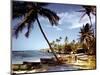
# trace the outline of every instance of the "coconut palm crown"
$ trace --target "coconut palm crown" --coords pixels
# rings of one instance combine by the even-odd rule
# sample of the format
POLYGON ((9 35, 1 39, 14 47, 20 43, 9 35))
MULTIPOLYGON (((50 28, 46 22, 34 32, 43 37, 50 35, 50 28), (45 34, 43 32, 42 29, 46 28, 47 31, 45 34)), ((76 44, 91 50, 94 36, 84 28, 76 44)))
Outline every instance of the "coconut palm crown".
POLYGON ((38 3, 26 2, 14 1, 13 4, 13 8, 12 13, 13 13, 12 17, 13 19, 16 18, 20 17, 24 17, 24 19, 18 26, 15 30, 16 39, 18 36, 19 32, 20 32, 26 27, 27 27, 27 31, 25 35, 27 38, 29 35, 30 31, 33 26, 32 22, 33 24, 39 16, 42 16, 48 18, 49 22, 50 20, 51 25, 57 25, 59 20, 59 18, 56 14, 56 13, 48 9, 42 7, 49 4, 43 3, 38 3))
POLYGON ((96 7, 94 6, 90 6, 82 5, 83 9, 82 9, 77 12, 83 12, 83 14, 80 19, 80 20, 86 15, 89 17, 90 23, 92 26, 91 15, 92 14, 96 16, 96 7))
POLYGON ((84 24, 82 28, 80 28, 80 33, 79 31, 80 35, 80 42, 81 42, 86 45, 87 45, 88 50, 91 42, 94 38, 94 36, 92 26, 87 23, 85 26, 84 24))

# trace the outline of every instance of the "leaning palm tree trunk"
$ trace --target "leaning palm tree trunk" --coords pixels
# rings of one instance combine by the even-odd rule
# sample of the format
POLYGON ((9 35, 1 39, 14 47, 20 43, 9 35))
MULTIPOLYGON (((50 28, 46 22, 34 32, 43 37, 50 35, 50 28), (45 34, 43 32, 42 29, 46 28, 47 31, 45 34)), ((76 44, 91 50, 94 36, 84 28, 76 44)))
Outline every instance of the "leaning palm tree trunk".
POLYGON ((92 22, 90 14, 89 16, 88 14, 90 22, 90 23, 92 27, 92 22))
POLYGON ((42 32, 43 35, 45 39, 51 50, 57 61, 58 63, 59 61, 59 60, 53 49, 50 44, 42 28, 38 18, 36 19, 41 32, 42 32))

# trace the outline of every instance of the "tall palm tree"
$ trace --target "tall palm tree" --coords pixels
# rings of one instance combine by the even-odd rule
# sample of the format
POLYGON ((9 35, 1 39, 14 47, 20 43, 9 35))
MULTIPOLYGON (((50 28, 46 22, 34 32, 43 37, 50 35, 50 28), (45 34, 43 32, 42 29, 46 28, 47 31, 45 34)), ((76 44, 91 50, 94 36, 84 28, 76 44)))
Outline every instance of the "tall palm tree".
POLYGON ((57 52, 59 52, 59 45, 60 39, 58 39, 60 38, 56 39, 57 45, 57 52))
POLYGON ((23 19, 22 23, 19 24, 15 30, 15 35, 17 39, 19 32, 20 32, 25 28, 27 28, 27 32, 25 34, 26 37, 29 37, 29 34, 33 26, 32 22, 33 23, 36 21, 37 22, 41 32, 42 33, 44 37, 52 52, 58 62, 59 62, 59 60, 53 49, 50 44, 48 39, 47 39, 46 35, 43 30, 39 20, 39 16, 44 16, 42 17, 48 18, 48 19, 52 26, 54 25, 58 25, 59 18, 60 17, 56 15, 56 13, 48 9, 43 7, 44 6, 49 4, 43 3, 39 3, 25 2, 17 1, 13 1, 13 8, 12 13, 13 13, 12 17, 13 19, 19 17, 24 17, 24 21, 23 19))
POLYGON ((59 39, 61 40, 62 38, 60 35, 59 39))
POLYGON ((56 39, 56 41, 59 45, 60 40, 61 42, 62 37, 58 37, 60 38, 56 39))
POLYGON ((56 39, 56 42, 59 43, 60 41, 60 39, 56 39))
POLYGON ((80 33, 79 31, 80 35, 80 42, 86 45, 88 50, 90 49, 90 45, 92 40, 93 40, 94 36, 92 28, 92 26, 87 23, 84 27, 84 24, 82 28, 80 28, 80 33))
POLYGON ((86 15, 89 17, 90 23, 92 26, 91 15, 92 14, 96 16, 96 7, 94 6, 86 6, 84 5, 82 6, 84 9, 77 11, 80 12, 84 12, 83 15, 82 15, 80 20, 86 15))
POLYGON ((53 40, 50 44, 53 48, 54 50, 55 41, 53 40))
POLYGON ((66 45, 68 42, 68 37, 66 36, 64 41, 66 45))
MULTIPOLYGON (((91 18, 91 14, 93 14, 95 17, 95 21, 96 19, 96 6, 89 6, 83 5, 81 6, 85 9, 83 9, 78 12, 83 12, 83 14, 80 19, 81 20, 86 14, 89 18, 91 26, 93 26, 91 18)), ((94 37, 96 37, 96 25, 93 31, 94 36, 95 35, 94 37)), ((95 42, 94 44, 96 45, 95 42)), ((90 29, 91 29, 91 28, 90 27, 90 29)))

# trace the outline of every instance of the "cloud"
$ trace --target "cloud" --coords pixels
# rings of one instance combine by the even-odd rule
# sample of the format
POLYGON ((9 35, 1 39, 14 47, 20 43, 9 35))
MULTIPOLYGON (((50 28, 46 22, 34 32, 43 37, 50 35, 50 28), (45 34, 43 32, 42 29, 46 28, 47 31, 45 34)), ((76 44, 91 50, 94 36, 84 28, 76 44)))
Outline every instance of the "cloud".
POLYGON ((47 25, 47 28, 52 28, 57 31, 62 31, 63 29, 58 26, 53 26, 47 25))
POLYGON ((54 26, 52 27, 58 31, 62 31, 62 29, 61 28, 57 26, 54 26))
MULTIPOLYGON (((76 13, 78 12, 69 12, 71 13, 67 12, 63 12, 65 13, 60 13, 58 14, 60 17, 61 18, 59 22, 60 25, 67 29, 74 29, 79 28, 83 26, 83 24, 90 23, 90 21, 87 15, 83 16, 85 17, 83 18, 82 19, 79 23, 79 21, 83 13, 78 13, 80 12, 76 13), (65 25, 66 25, 66 26, 65 27, 65 25)), ((91 15, 92 23, 92 25, 95 21, 95 16, 93 15, 91 15)))
POLYGON ((63 12, 65 13, 61 13, 57 15, 61 18, 60 19, 59 24, 63 24, 66 23, 71 22, 71 20, 73 17, 73 15, 67 12, 63 12))
POLYGON ((83 26, 82 24, 76 24, 71 26, 70 25, 69 29, 74 29, 79 28, 83 26))
MULTIPOLYGON (((74 12, 69 12, 65 11, 67 12, 58 13, 56 14, 60 17, 59 24, 58 26, 54 26, 52 27, 48 19, 43 17, 40 17, 39 19, 43 27, 47 28, 48 26, 51 30, 53 27, 54 30, 59 31, 65 30, 68 29, 77 29, 83 26, 83 23, 85 26, 86 23, 90 23, 90 21, 87 15, 84 16, 80 22, 80 19, 83 14, 83 13, 76 12, 72 11, 74 12)), ((91 15, 92 19, 91 17, 92 21, 92 25, 93 24, 95 23, 95 19, 94 15, 91 15)))

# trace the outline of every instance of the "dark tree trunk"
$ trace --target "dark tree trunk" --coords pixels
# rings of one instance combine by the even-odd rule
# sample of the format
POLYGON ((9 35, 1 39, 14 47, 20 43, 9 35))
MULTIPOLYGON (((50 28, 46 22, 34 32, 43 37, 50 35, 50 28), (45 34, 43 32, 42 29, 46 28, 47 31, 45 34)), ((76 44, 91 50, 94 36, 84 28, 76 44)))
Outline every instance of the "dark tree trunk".
POLYGON ((88 14, 90 22, 90 23, 92 27, 92 22, 90 14, 89 16, 88 14))
POLYGON ((46 41, 50 48, 50 49, 55 57, 58 63, 59 62, 60 62, 58 58, 50 44, 42 28, 38 18, 36 19, 41 32, 42 32, 43 35, 46 41))

